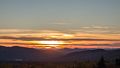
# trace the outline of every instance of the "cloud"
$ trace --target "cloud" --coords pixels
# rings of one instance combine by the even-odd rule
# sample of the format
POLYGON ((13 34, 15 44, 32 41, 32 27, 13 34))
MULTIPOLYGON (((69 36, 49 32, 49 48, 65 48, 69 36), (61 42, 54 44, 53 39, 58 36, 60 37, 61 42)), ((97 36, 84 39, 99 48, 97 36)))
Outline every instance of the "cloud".
POLYGON ((84 33, 88 33, 101 34, 120 34, 120 30, 119 32, 118 28, 105 26, 85 26, 81 27, 77 29, 68 30, 75 33, 79 32, 84 33))
POLYGON ((56 25, 65 25, 65 26, 69 25, 69 27, 71 23, 71 26, 74 22, 75 23, 79 22, 79 20, 67 19, 60 19, 62 20, 58 19, 60 20, 53 20, 52 19, 51 24, 56 25))
POLYGON ((8 39, 17 40, 30 41, 34 41, 47 40, 51 40, 64 41, 120 41, 120 39, 103 39, 89 38, 76 38, 66 39, 52 38, 48 38, 34 37, 21 37, 7 36, 0 36, 0 39, 8 39))
POLYGON ((62 33, 59 31, 53 30, 49 30, 45 29, 47 30, 39 29, 0 29, 0 34, 33 34, 37 33, 35 34, 40 33, 38 34, 43 33, 62 33))
POLYGON ((102 26, 84 26, 86 27, 82 27, 80 28, 87 29, 108 29, 112 27, 102 26))
MULTIPOLYGON (((71 34, 60 32, 61 31, 49 30, 18 30, 20 29, 16 30, 17 29, 13 30, 9 30, 3 29, 5 30, 1 30, 1 32, 5 33, 5 34, 0 34, 0 45, 15 46, 27 46, 25 47, 30 46, 42 46, 43 44, 39 44, 41 43, 38 44, 37 42, 45 40, 49 41, 53 40, 58 41, 64 41, 64 44, 61 44, 65 46, 65 47, 69 46, 68 47, 72 46, 73 47, 82 46, 80 47, 87 46, 85 47, 92 46, 96 47, 100 46, 98 47, 102 46, 107 47, 111 46, 109 47, 114 47, 114 45, 117 47, 119 47, 119 45, 113 43, 117 43, 120 44, 120 34, 99 34, 85 33, 81 32, 83 33, 75 32, 77 33, 69 33, 71 34), (32 32, 36 32, 35 34, 32 32), (7 33, 8 30, 8 32, 8 34, 6 34, 7 33), (12 34, 9 34, 10 32, 12 34), (30 32, 28 33, 25 32, 30 32), (16 34, 17 33, 19 34, 16 34)), ((87 29, 89 28, 84 28, 87 29)), ((44 46, 45 45, 46 45, 45 43, 44 46)), ((53 45, 55 45, 54 43, 53 45)))

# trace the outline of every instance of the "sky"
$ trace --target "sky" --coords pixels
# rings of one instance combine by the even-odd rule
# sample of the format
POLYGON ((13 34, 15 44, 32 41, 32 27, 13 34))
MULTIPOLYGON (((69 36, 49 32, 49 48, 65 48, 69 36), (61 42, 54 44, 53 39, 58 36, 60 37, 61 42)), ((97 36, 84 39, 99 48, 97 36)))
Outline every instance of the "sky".
POLYGON ((81 27, 97 26, 110 27, 114 27, 118 29, 120 29, 120 9, 120 0, 73 0, 75 1, 71 0, 0 0, 0 28, 28 28, 35 29, 33 28, 42 29, 56 29, 60 30, 67 29, 78 29, 81 27))
MULTIPOLYGON (((105 48, 110 47, 111 49, 114 45, 116 49, 117 48, 120 47, 119 45, 120 43, 120 0, 0 0, 0 45, 9 46, 13 46, 13 45, 17 46, 22 45, 28 47, 29 44, 33 47, 37 45, 37 47, 39 47, 44 43, 44 44, 49 43, 49 40, 45 41, 47 39, 55 40, 52 44, 65 44, 64 47, 68 47, 78 48, 83 47, 84 49, 84 45, 89 48, 96 47, 94 48, 100 47, 105 48), (67 41, 63 40, 67 38, 67 41), (6 41, 8 42, 3 42, 6 41), (45 42, 41 42, 42 41, 43 41, 45 42)), ((49 48, 50 46, 45 46, 49 48)), ((58 47, 56 46, 51 46, 53 47, 58 47)))

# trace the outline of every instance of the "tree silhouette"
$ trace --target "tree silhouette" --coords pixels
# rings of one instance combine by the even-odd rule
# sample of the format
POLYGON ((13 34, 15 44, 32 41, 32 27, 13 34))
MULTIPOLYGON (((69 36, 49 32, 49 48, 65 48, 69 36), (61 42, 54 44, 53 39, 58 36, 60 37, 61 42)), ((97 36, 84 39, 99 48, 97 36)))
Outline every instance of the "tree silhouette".
POLYGON ((116 66, 119 67, 120 67, 120 58, 117 58, 115 61, 116 66))
POLYGON ((104 57, 100 57, 102 58, 98 61, 97 68, 106 68, 106 66, 105 62, 104 57))

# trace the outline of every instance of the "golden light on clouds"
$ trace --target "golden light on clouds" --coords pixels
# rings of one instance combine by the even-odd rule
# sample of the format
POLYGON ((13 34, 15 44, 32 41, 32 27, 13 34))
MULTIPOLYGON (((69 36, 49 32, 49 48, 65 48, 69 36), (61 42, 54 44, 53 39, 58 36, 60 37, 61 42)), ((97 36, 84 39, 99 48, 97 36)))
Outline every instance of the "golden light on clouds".
POLYGON ((120 34, 99 34, 83 33, 80 32, 74 33, 75 32, 71 33, 67 33, 58 31, 48 30, 44 30, 46 31, 42 30, 42 31, 40 30, 13 30, 9 31, 11 30, 9 28, 8 33, 6 30, 2 30, 2 32, 0 32, 0 46, 5 46, 9 47, 14 46, 19 46, 31 48, 112 48, 112 47, 116 48, 120 48, 119 43, 120 45, 120 34))

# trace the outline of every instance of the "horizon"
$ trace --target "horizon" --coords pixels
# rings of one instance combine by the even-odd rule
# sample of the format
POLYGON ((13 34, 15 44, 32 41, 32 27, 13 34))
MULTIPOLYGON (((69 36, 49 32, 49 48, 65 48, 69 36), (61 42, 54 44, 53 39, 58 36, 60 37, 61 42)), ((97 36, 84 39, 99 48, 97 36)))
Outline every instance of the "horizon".
POLYGON ((120 37, 119 39, 120 35, 118 34, 111 34, 89 33, 77 33, 79 32, 71 33, 66 33, 58 31, 48 30, 22 30, 16 29, 12 30, 10 29, 8 30, 0 30, 0 39, 1 37, 0 42, 1 40, 0 44, 1 46, 5 46, 9 47, 14 46, 18 46, 32 48, 120 48, 119 43, 120 45, 120 37))
POLYGON ((120 68, 120 0, 0 0, 0 68, 120 68))

